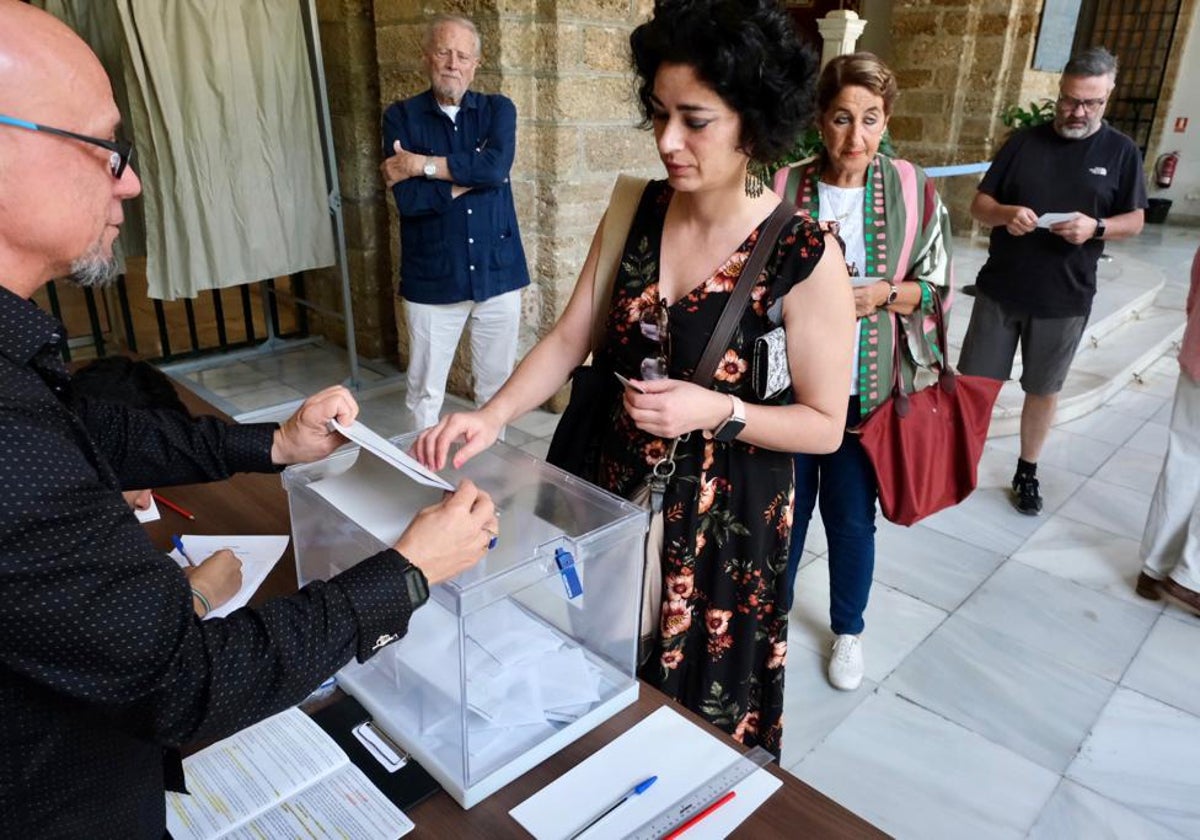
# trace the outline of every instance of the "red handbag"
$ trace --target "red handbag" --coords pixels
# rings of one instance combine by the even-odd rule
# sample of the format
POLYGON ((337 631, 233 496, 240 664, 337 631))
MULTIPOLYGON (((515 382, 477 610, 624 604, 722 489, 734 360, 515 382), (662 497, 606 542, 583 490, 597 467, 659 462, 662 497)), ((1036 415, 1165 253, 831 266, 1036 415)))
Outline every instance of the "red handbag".
MULTIPOLYGON (((977 468, 984 447, 994 404, 1003 383, 1000 379, 957 374, 944 360, 938 369, 938 382, 911 394, 904 393, 900 366, 903 332, 898 322, 895 330, 892 397, 878 406, 856 430, 874 468, 883 515, 891 522, 907 526, 965 499, 977 486, 977 468)), ((935 296, 934 307, 938 346, 944 355, 948 347, 941 303, 935 296)))

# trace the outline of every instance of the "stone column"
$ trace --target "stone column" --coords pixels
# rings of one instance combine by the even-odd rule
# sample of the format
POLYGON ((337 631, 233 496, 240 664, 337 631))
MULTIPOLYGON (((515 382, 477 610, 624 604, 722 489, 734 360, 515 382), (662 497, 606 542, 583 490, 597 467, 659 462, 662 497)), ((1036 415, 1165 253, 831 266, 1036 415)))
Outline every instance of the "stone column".
POLYGON ((854 52, 857 41, 865 29, 868 21, 859 18, 856 12, 849 10, 835 10, 817 21, 818 29, 823 39, 821 62, 822 68, 834 57, 854 52))

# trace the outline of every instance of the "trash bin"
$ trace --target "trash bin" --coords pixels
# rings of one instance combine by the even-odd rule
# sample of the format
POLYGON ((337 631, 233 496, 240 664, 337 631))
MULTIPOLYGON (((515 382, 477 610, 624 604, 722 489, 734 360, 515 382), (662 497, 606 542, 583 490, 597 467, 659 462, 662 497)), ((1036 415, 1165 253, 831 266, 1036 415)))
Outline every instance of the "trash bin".
POLYGON ((1166 199, 1150 198, 1148 201, 1148 206, 1145 212, 1145 223, 1161 224, 1165 222, 1172 204, 1172 200, 1166 199))

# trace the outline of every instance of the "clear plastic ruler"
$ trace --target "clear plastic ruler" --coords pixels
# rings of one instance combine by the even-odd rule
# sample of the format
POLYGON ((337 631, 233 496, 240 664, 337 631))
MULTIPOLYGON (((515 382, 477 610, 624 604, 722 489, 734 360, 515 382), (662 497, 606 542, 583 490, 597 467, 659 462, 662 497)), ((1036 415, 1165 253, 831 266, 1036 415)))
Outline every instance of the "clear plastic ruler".
POLYGON ((633 832, 626 836, 632 840, 659 840, 716 801, 742 781, 774 759, 773 755, 761 747, 756 747, 735 760, 633 832))

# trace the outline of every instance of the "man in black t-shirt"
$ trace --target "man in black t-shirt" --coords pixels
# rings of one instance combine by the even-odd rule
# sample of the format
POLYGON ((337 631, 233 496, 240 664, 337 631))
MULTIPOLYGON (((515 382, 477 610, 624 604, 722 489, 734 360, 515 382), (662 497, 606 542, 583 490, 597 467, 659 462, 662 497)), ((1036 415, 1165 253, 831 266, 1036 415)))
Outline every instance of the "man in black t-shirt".
POLYGON ((1008 379, 1019 340, 1022 354, 1021 384, 1025 394, 1021 420, 1021 451, 1012 485, 1014 506, 1022 513, 1036 516, 1043 508, 1035 466, 1054 417, 1058 396, 1086 325, 1096 288, 1096 266, 1105 241, 1133 236, 1141 231, 1146 200, 1140 152, 1130 139, 1103 121, 1104 110, 1116 82, 1116 58, 1100 46, 1075 55, 1064 69, 1053 122, 1016 132, 1001 148, 980 185, 970 211, 977 220, 992 227, 988 259, 977 278, 977 294, 959 362, 961 373, 1008 379))

